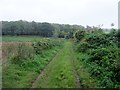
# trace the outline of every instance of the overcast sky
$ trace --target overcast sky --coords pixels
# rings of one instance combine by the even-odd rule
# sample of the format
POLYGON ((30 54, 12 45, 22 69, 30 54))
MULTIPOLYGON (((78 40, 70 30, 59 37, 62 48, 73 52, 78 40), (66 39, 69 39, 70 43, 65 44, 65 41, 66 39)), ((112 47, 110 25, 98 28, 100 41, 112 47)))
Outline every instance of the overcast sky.
POLYGON ((102 27, 106 28, 110 28, 110 24, 113 23, 116 25, 113 27, 117 28, 118 26, 118 1, 120 0, 0 0, 0 12, 1 14, 0 21, 10 21, 23 20, 41 22, 57 23, 64 24, 76 24, 85 26, 87 25, 92 26, 96 26, 101 24, 105 25, 102 27))

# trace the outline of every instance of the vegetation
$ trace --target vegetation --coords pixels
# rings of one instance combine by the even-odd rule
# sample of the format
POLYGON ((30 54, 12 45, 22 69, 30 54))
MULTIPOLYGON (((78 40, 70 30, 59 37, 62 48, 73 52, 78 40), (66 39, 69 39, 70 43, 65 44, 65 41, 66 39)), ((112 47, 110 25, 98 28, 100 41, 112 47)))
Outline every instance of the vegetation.
POLYGON ((6 36, 2 36, 2 40, 3 44, 5 42, 33 42, 35 40, 39 40, 43 37, 35 36, 10 36, 4 35, 6 36))
MULTIPOLYGON (((33 45, 29 44, 22 43, 18 43, 17 46, 15 43, 16 48, 15 52, 7 54, 9 55, 8 58, 10 62, 9 61, 9 66, 6 66, 10 68, 3 68, 3 88, 5 87, 9 88, 13 88, 13 87, 15 88, 22 87, 24 88, 31 87, 32 84, 34 79, 39 75, 44 68, 52 59, 57 52, 60 48, 62 43, 59 42, 63 40, 60 40, 44 39, 41 41, 43 42, 39 41, 37 41, 33 42, 33 45), (40 44, 42 43, 43 44, 46 42, 44 41, 50 41, 46 43, 50 46, 50 49, 49 47, 45 47, 41 49, 43 53, 36 53, 35 43, 36 44, 38 42, 41 42, 40 44)), ((8 49, 10 50, 9 52, 13 51, 12 49, 8 49)), ((8 46, 10 48, 12 48, 11 44, 10 47, 8 46)), ((37 45, 36 47, 38 47, 37 45)), ((38 50, 39 52, 39 49, 38 50)))
POLYGON ((48 49, 52 49, 50 48, 57 46, 55 45, 59 46, 61 42, 61 40, 56 41, 55 39, 41 39, 41 40, 33 42, 33 44, 32 45, 36 53, 37 54, 41 54, 44 50, 48 49))
POLYGON ((33 22, 35 21, 29 22, 20 20, 18 21, 9 21, 11 22, 6 21, 2 21, 2 35, 9 35, 14 36, 27 35, 31 35, 45 37, 55 37, 64 38, 68 38, 72 37, 73 32, 74 32, 79 29, 81 28, 85 28, 83 26, 77 25, 69 25, 65 24, 67 25, 61 24, 51 24, 46 22, 42 23, 38 22, 33 22))
MULTIPOLYGON (((118 40, 119 38, 118 31, 113 30, 108 34, 102 33, 104 32, 95 31, 91 33, 86 33, 85 37, 82 38, 82 40, 76 37, 78 42, 76 44, 76 51, 80 53, 87 54, 89 55, 89 58, 85 59, 86 58, 78 58, 84 63, 84 67, 87 68, 92 77, 96 78, 98 81, 99 82, 98 86, 100 87, 115 88, 119 88, 120 86, 120 77, 119 79, 120 73, 120 65, 119 56, 120 48, 118 46, 119 41, 118 40)), ((81 33, 77 32, 80 34, 83 34, 81 33)))
POLYGON ((120 62, 119 58, 120 52, 120 30, 111 29, 110 33, 106 33, 100 28, 92 27, 85 28, 79 25, 57 24, 44 23, 34 22, 30 22, 19 20, 21 21, 14 21, 9 22, 5 21, 2 21, 3 27, 2 33, 3 37, 2 38, 2 47, 3 75, 2 80, 3 78, 3 88, 29 88, 33 87, 38 88, 120 88, 120 62))
POLYGON ((75 34, 75 39, 76 37, 79 42, 83 37, 84 39, 85 34, 85 30, 78 30, 75 34))
POLYGON ((69 88, 73 88, 78 87, 76 81, 76 79, 72 64, 72 62, 71 61, 73 56, 71 52, 72 52, 71 47, 72 46, 71 42, 66 42, 64 45, 63 49, 57 54, 55 58, 53 58, 52 62, 49 64, 45 71, 44 75, 42 76, 41 80, 39 80, 35 87, 42 88, 66 88, 64 87, 69 88))

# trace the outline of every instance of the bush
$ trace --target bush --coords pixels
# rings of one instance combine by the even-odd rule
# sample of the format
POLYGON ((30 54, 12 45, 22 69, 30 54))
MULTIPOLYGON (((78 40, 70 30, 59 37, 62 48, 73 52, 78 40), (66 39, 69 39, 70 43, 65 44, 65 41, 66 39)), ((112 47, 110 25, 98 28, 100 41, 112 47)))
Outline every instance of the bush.
POLYGON ((96 79, 97 77, 99 81, 100 80, 102 86, 107 87, 116 87, 114 86, 118 83, 120 83, 120 79, 119 77, 120 73, 120 69, 119 65, 120 67, 119 59, 118 54, 120 54, 120 49, 116 48, 103 48, 99 49, 94 49, 89 52, 89 56, 90 54, 91 56, 87 61, 86 59, 85 63, 88 63, 92 65, 93 66, 87 67, 91 70, 89 70, 92 76, 96 77, 96 79))
POLYGON ((83 39, 85 35, 85 30, 78 30, 75 34, 75 39, 76 37, 77 41, 79 41, 83 39))
POLYGON ((104 48, 110 45, 111 45, 111 43, 106 34, 88 34, 85 39, 85 41, 89 43, 90 44, 90 48, 96 48, 94 49, 100 48, 104 48))
POLYGON ((38 41, 34 41, 32 44, 33 47, 37 55, 38 54, 42 54, 43 51, 47 49, 50 49, 55 46, 60 46, 61 44, 61 40, 49 39, 42 39, 38 41))
POLYGON ((33 58, 35 53, 34 52, 34 51, 31 45, 22 43, 23 44, 18 44, 17 53, 12 57, 11 58, 12 63, 19 64, 20 64, 26 60, 33 58))
POLYGON ((118 33, 114 30, 107 34, 103 33, 91 32, 93 33, 87 33, 84 37, 82 41, 77 42, 76 49, 77 47, 77 51, 84 53, 84 52, 89 55, 91 56, 87 59, 83 59, 80 61, 84 62, 85 66, 88 70, 92 77, 96 78, 100 84, 100 87, 116 88, 120 88, 120 62, 119 58, 120 54, 119 41, 119 30, 118 33))
POLYGON ((82 42, 78 44, 77 45, 77 51, 79 52, 83 52, 84 53, 88 51, 86 50, 88 50, 90 45, 86 42, 82 42))

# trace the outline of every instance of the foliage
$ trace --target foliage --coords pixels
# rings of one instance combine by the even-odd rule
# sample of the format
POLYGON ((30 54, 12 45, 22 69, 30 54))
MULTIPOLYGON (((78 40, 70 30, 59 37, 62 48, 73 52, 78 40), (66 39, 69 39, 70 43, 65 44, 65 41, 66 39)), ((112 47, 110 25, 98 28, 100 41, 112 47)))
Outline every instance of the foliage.
POLYGON ((57 47, 44 51, 44 54, 40 55, 42 54, 36 55, 35 55, 33 59, 20 60, 25 62, 20 63, 22 64, 11 63, 8 68, 3 70, 2 76, 4 77, 2 77, 3 83, 2 81, 3 88, 30 88, 33 82, 45 67, 50 61, 52 59, 59 49, 59 47, 57 47), (44 55, 44 58, 43 56, 44 55))
POLYGON ((51 37, 53 34, 54 28, 51 24, 47 23, 37 23, 33 21, 34 22, 30 22, 19 20, 21 21, 13 21, 9 22, 5 21, 2 22, 2 34, 5 35, 37 35, 45 37, 51 37))
POLYGON ((61 31, 63 32, 59 32, 58 35, 59 38, 65 38, 65 32, 61 31))
POLYGON ((83 43, 78 43, 76 46, 76 51, 86 53, 84 52, 88 52, 87 51, 90 46, 87 42, 81 42, 83 43))
POLYGON ((71 61, 75 59, 74 56, 73 52, 71 46, 72 48, 72 43, 67 41, 66 41, 63 48, 54 58, 50 64, 46 67, 45 72, 46 74, 40 79, 42 80, 39 80, 36 86, 38 88, 73 88, 77 87, 77 85, 76 81, 75 72, 73 70, 73 65, 72 67, 73 62, 71 65, 71 61))
POLYGON ((9 21, 11 22, 6 21, 2 21, 2 35, 9 35, 13 36, 26 35, 31 35, 45 37, 56 37, 65 38, 67 36, 71 37, 72 33, 71 35, 71 32, 74 32, 79 29, 84 28, 84 27, 80 25, 76 25, 62 24, 55 24, 44 22, 43 23, 37 22, 31 21, 33 22, 22 21, 24 20, 20 20, 18 21, 9 21))
POLYGON ((84 39, 85 33, 85 31, 83 30, 79 30, 75 33, 75 37, 79 42, 83 37, 84 39))
POLYGON ((119 62, 120 48, 119 49, 118 44, 119 40, 118 42, 119 37, 118 37, 119 35, 116 30, 111 30, 111 32, 107 34, 106 34, 102 32, 100 33, 96 31, 96 32, 87 33, 83 39, 85 39, 80 41, 82 42, 77 42, 76 48, 78 49, 76 50, 82 53, 86 52, 86 53, 91 56, 87 59, 82 59, 82 63, 83 61, 86 68, 87 68, 92 77, 98 78, 97 79, 100 84, 99 83, 99 87, 115 88, 119 88, 120 86, 120 77, 119 79, 120 71, 120 60, 119 62))
POLYGON ((18 44, 18 46, 17 51, 15 55, 10 57, 12 62, 12 63, 19 64, 23 63, 25 60, 32 59, 33 58, 35 54, 33 49, 31 45, 30 47, 29 43, 28 45, 23 43, 22 44, 18 44))
POLYGON ((55 46, 59 46, 61 44, 61 40, 49 39, 40 39, 42 40, 34 41, 32 45, 36 53, 37 54, 41 54, 44 50, 49 49, 50 49, 55 46))
POLYGON ((111 45, 111 43, 108 38, 107 35, 103 34, 98 34, 100 33, 96 34, 92 33, 93 34, 88 34, 85 39, 87 43, 88 42, 90 46, 90 48, 97 48, 95 49, 100 48, 106 47, 110 45, 111 45))
POLYGON ((35 41, 33 40, 38 40, 42 39, 42 37, 36 36, 2 36, 2 42, 7 42, 5 43, 10 42, 25 42, 29 43, 35 41))
POLYGON ((39 39, 35 39, 37 40, 32 43, 18 42, 4 42, 7 44, 11 44, 7 46, 11 49, 9 49, 9 52, 12 52, 12 54, 10 53, 8 53, 9 58, 6 58, 10 60, 9 65, 9 66, 5 68, 3 68, 3 78, 2 76, 3 82, 3 88, 30 88, 33 81, 41 72, 45 67, 52 59, 56 53, 60 50, 61 47, 64 42, 64 39, 53 39, 45 38, 41 38, 39 39), (39 52, 39 49, 40 51, 42 46, 42 53, 37 53, 35 52, 39 52), (37 49, 35 48, 36 46, 37 48, 37 49))

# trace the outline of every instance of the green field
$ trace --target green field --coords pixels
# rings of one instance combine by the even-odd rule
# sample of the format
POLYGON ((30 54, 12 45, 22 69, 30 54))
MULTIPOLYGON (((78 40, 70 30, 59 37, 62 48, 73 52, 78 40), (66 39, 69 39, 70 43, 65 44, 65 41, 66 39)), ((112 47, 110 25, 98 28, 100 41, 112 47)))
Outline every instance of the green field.
POLYGON ((37 36, 2 36, 2 41, 5 42, 12 42, 21 41, 19 42, 24 41, 32 41, 41 39, 41 37, 37 36))

